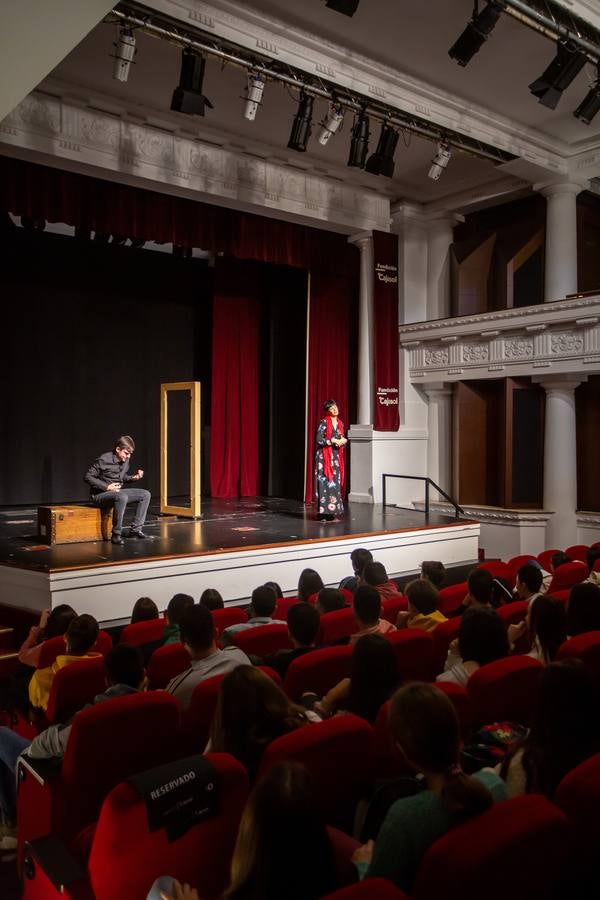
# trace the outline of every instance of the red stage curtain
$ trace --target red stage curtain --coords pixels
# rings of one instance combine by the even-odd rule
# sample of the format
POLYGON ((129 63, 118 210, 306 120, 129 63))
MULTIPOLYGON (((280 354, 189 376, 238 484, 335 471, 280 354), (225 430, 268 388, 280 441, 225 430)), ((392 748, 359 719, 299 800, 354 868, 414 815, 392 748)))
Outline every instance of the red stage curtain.
POLYGON ((257 266, 228 259, 218 259, 216 264, 213 309, 211 459, 211 493, 213 497, 255 496, 261 493, 259 440, 260 280, 257 266))
MULTIPOLYGON (((347 427, 350 421, 350 354, 353 344, 358 268, 358 249, 351 247, 352 252, 347 258, 347 268, 343 275, 311 270, 310 296, 308 384, 307 459, 306 502, 313 501, 313 461, 315 449, 315 434, 318 423, 323 416, 323 403, 329 399, 336 399, 341 417, 347 427)), ((348 487, 348 469, 347 465, 346 491, 348 487)), ((350 457, 347 451, 346 460, 350 457)))

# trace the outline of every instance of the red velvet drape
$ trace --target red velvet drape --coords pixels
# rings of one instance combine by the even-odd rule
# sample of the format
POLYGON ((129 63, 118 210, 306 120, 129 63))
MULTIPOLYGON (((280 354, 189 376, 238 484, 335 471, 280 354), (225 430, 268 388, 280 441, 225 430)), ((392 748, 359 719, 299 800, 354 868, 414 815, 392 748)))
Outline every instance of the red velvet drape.
POLYGON ((259 439, 260 282, 256 265, 230 260, 217 259, 213 308, 212 363, 211 482, 211 493, 213 497, 257 496, 261 491, 259 439))

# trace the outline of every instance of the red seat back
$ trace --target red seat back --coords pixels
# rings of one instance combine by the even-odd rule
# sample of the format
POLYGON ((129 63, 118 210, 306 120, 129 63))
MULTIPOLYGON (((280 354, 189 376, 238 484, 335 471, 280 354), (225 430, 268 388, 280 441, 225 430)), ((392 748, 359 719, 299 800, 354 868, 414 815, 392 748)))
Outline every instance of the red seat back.
POLYGON ((509 560, 507 564, 511 574, 510 580, 512 584, 515 580, 518 569, 520 568, 532 560, 536 560, 536 557, 530 554, 523 554, 514 557, 509 560))
POLYGON ((576 658, 582 660, 586 666, 593 674, 596 679, 600 682, 600 631, 594 631, 581 634, 569 639, 562 644, 558 651, 557 660, 576 658))
POLYGON ((587 564, 587 552, 589 549, 589 545, 573 545, 565 549, 566 555, 570 556, 574 560, 583 562, 587 564))
POLYGON ((317 642, 321 644, 332 644, 342 639, 347 638, 358 631, 360 627, 355 618, 353 608, 346 608, 322 614, 320 618, 320 630, 319 637, 317 642))
POLYGON ((554 591, 551 596, 555 599, 561 602, 566 605, 569 599, 571 589, 565 589, 567 590, 554 591))
POLYGON ((205 900, 220 898, 229 881, 231 859, 241 816, 248 794, 248 777, 242 765, 228 754, 209 754, 208 758, 215 767, 220 810, 216 816, 197 823, 182 836, 170 843, 164 829, 149 831, 145 803, 129 784, 122 783, 112 790, 103 804, 95 834, 88 865, 90 882, 96 900, 128 900, 145 897, 154 880, 167 872, 183 883, 193 884, 205 900))
POLYGON ((153 619, 139 622, 125 626, 121 632, 119 642, 135 646, 140 646, 158 641, 163 637, 166 625, 166 620, 162 618, 153 619))
POLYGON ((96 657, 74 662, 58 670, 53 679, 46 714, 46 720, 48 724, 63 723, 67 721, 87 704, 92 703, 96 695, 103 693, 107 688, 106 676, 103 657, 96 657))
POLYGON ((287 624, 268 624, 254 626, 231 635, 232 642, 248 655, 263 657, 273 654, 282 649, 291 649, 292 645, 288 633, 287 624))
POLYGON ((413 681, 431 681, 434 676, 434 645, 432 635, 418 629, 405 628, 383 635, 394 647, 397 657, 400 682, 413 681))
POLYGON ((384 619, 394 625, 396 625, 398 614, 401 611, 406 611, 408 607, 408 600, 404 595, 399 593, 397 597, 391 597, 382 600, 381 607, 381 618, 384 619))
POLYGON ((436 682, 435 687, 442 691, 451 701, 454 707, 458 717, 462 737, 465 739, 471 730, 473 722, 473 714, 470 700, 467 691, 463 686, 450 682, 436 682))
POLYGON ((299 700, 303 692, 315 692, 320 698, 341 680, 350 675, 353 646, 348 645, 321 649, 312 651, 293 660, 287 671, 284 682, 285 690, 292 700, 299 700))
POLYGON ((597 862, 597 853, 600 846, 600 817, 597 812, 600 807, 600 754, 596 754, 582 763, 566 775, 559 784, 554 796, 554 801, 568 817, 575 832, 575 840, 572 845, 576 850, 578 860, 584 863, 597 862))
POLYGON ((548 549, 538 554, 537 559, 543 569, 547 572, 551 572, 551 562, 552 558, 555 553, 562 552, 558 549, 548 549))
POLYGON ((180 674, 190 667, 190 657, 184 646, 179 641, 156 649, 150 657, 147 668, 147 673, 150 689, 164 689, 172 678, 180 674))
POLYGON ((486 562, 481 563, 477 568, 487 570, 493 578, 501 578, 511 582, 512 571, 509 565, 499 560, 491 560, 486 562))
POLYGON ((208 741, 211 726, 218 699, 221 683, 226 675, 222 674, 204 680, 194 688, 188 708, 182 712, 181 720, 182 740, 182 753, 191 755, 195 753, 203 753, 208 741))
POLYGON ((431 634, 434 647, 434 670, 435 674, 439 674, 444 670, 449 648, 451 642, 457 638, 460 626, 461 617, 457 616, 438 625, 431 634))
POLYGON ((460 607, 467 593, 468 590, 467 581, 443 588, 439 591, 438 608, 446 617, 447 615, 460 607))
POLYGON ((245 623, 249 620, 246 613, 241 607, 226 607, 228 608, 213 610, 211 613, 215 629, 215 639, 218 639, 225 629, 233 625, 245 623))
POLYGON ((498 614, 506 626, 513 624, 517 624, 525 619, 529 605, 528 601, 522 600, 506 604, 497 609, 498 614))
POLYGON ((568 822, 563 813, 541 795, 522 795, 495 805, 484 813, 452 829, 429 848, 420 865, 412 894, 413 900, 431 900, 442 897, 446 900, 481 900, 483 884, 485 900, 532 900, 550 900, 554 897, 570 852, 568 822))
POLYGON ((471 675, 467 684, 467 691, 473 711, 474 725, 481 725, 501 721, 512 721, 526 726, 531 724, 538 694, 539 678, 543 668, 539 662, 527 656, 514 656, 498 660, 483 666, 471 675))
POLYGON ((356 884, 342 888, 325 896, 322 900, 409 900, 408 896, 390 881, 384 878, 370 878, 356 884))
POLYGON ((548 593, 551 594, 555 591, 568 589, 583 581, 588 577, 589 571, 586 563, 576 562, 566 563, 558 567, 554 573, 553 577, 548 589, 548 593))
MULTIPOLYGON (((39 659, 37 666, 38 670, 52 666, 58 656, 66 654, 66 646, 64 636, 59 636, 47 640, 42 643, 39 659)), ((90 652, 100 653, 103 657, 106 655, 113 645, 112 639, 107 632, 100 630, 96 641, 90 652)))
POLYGON ((291 598, 279 598, 277 601, 273 618, 279 620, 287 622, 289 609, 296 604, 300 602, 296 596, 291 598))

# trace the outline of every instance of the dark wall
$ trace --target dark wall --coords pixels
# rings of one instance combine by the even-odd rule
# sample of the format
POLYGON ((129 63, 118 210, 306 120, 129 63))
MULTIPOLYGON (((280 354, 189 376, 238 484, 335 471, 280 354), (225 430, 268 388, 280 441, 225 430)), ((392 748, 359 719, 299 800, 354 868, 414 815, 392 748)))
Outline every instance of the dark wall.
POLYGON ((578 290, 582 292, 600 291, 600 255, 598 251, 600 246, 600 198, 588 192, 584 192, 577 197, 578 258, 578 290))
POLYGON ((3 306, 0 453, 0 505, 83 500, 89 495, 82 475, 96 456, 109 448, 121 433, 133 434, 137 446, 132 466, 145 468, 147 475, 142 484, 158 495, 160 383, 207 378, 210 371, 209 343, 202 337, 210 334, 210 273, 203 261, 177 260, 167 254, 110 245, 5 227, 1 234, 0 257, 3 306))

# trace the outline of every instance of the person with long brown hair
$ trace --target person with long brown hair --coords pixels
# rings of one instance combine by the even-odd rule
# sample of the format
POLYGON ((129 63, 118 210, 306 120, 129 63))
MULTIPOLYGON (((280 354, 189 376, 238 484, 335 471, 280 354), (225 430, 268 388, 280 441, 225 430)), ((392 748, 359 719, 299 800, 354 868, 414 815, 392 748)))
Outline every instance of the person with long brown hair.
POLYGON ((260 669, 249 666, 239 666, 227 675, 221 684, 217 705, 211 728, 209 744, 210 751, 230 753, 246 766, 251 779, 255 777, 264 749, 272 740, 313 721, 318 721, 319 717, 292 702, 278 685, 260 669))
POLYGON ((451 701, 434 685, 415 682, 401 687, 391 700, 390 728, 395 741, 411 768, 423 776, 425 789, 414 795, 397 800, 390 808, 379 832, 376 842, 370 841, 356 852, 353 857, 361 875, 386 877, 407 892, 411 892, 419 864, 427 849, 453 826, 485 811, 497 800, 506 799, 505 785, 491 769, 484 769, 472 776, 463 773, 459 763, 460 733, 458 719, 451 701))

